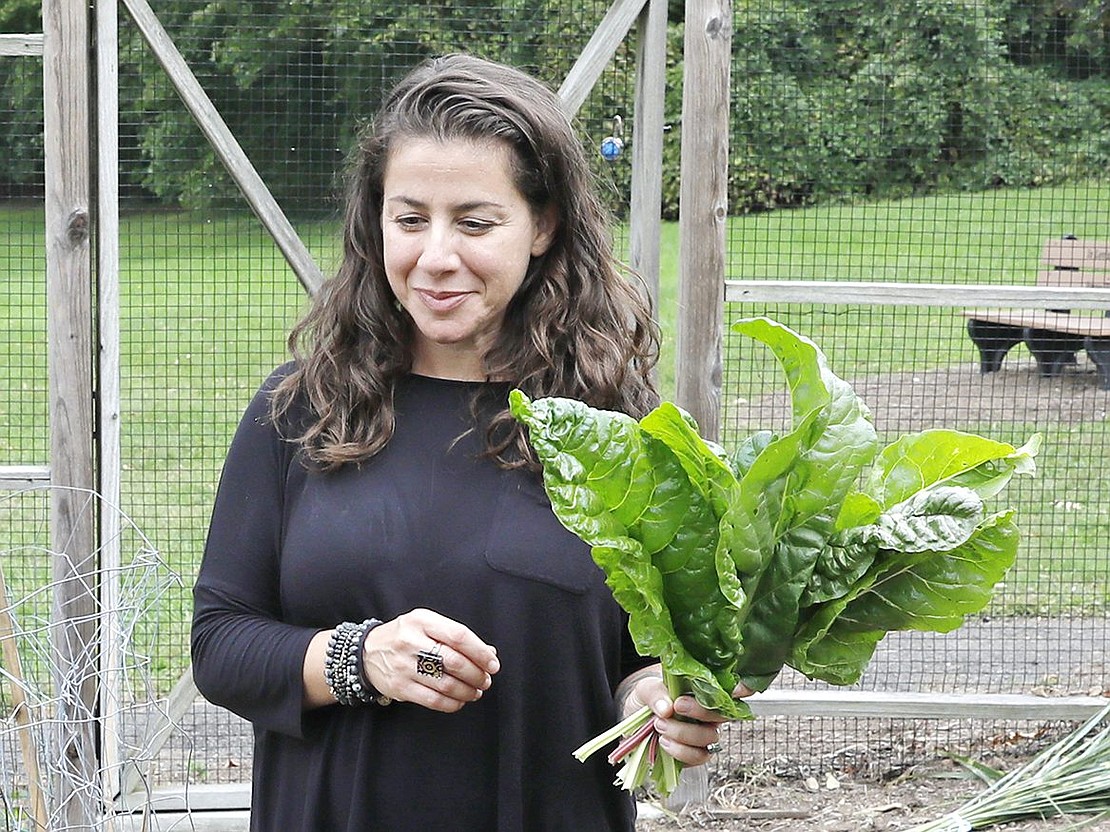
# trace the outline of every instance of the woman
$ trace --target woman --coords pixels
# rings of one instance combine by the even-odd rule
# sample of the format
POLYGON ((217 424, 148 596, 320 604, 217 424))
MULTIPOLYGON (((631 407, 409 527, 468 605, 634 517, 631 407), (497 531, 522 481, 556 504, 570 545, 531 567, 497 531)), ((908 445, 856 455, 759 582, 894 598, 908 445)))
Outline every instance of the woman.
POLYGON ((289 339, 295 360, 275 371, 250 404, 229 450, 196 587, 192 647, 196 683, 205 697, 252 720, 256 731, 252 830, 568 830, 632 830, 636 810, 602 754, 582 765, 571 756, 575 747, 648 702, 653 706, 665 749, 687 765, 704 764, 717 738, 717 718, 688 697, 670 701, 657 667, 634 652, 621 611, 583 543, 560 526, 551 511, 524 431, 507 413, 507 391, 579 397, 592 405, 641 415, 657 402, 650 378, 658 344, 647 308, 613 261, 603 212, 593 191, 583 150, 552 91, 516 69, 455 54, 427 62, 400 82, 361 141, 350 178, 342 265, 289 339))

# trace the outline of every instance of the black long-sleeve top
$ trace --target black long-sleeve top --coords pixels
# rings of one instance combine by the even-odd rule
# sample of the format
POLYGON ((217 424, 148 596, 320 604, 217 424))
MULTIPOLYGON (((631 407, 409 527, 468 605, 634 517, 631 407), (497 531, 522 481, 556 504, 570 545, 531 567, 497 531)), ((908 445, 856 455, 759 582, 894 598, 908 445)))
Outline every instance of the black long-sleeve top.
POLYGON ((268 419, 268 394, 287 367, 278 369, 250 403, 233 440, 220 483, 196 589, 192 642, 195 681, 206 698, 251 720, 256 730, 251 829, 273 831, 423 832, 432 828, 460 832, 627 832, 634 828, 634 803, 613 784, 614 772, 602 753, 580 764, 571 751, 616 721, 613 691, 622 677, 648 662, 632 648, 625 615, 615 602, 586 546, 555 519, 538 477, 522 470, 506 471, 480 455, 483 433, 472 429, 469 401, 477 384, 409 376, 398 387, 396 431, 388 446, 370 461, 330 473, 310 472, 268 419), (387 620, 417 607, 430 608, 465 624, 497 649, 502 668, 484 697, 452 715, 406 703, 303 710, 303 660, 312 635, 344 621, 387 620))

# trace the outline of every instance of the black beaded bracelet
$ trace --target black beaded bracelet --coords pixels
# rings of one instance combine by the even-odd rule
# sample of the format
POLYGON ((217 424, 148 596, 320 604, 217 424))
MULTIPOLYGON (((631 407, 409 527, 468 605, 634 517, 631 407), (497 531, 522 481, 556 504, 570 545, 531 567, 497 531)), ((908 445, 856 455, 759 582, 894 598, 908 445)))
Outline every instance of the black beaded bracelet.
POLYGON ((359 680, 363 690, 368 699, 383 707, 391 704, 393 700, 379 691, 372 685, 366 672, 365 661, 365 648, 368 637, 373 630, 384 622, 377 619, 368 619, 362 626, 360 636, 356 644, 357 665, 359 673, 359 680))
POLYGON ((358 625, 348 622, 343 622, 336 627, 329 639, 325 654, 324 676, 330 690, 340 704, 351 704, 350 688, 346 677, 345 660, 348 650, 348 644, 352 630, 358 625))
POLYGON ((344 622, 339 624, 329 638, 325 653, 324 676, 329 689, 340 705, 353 705, 374 702, 380 705, 389 705, 392 700, 375 689, 370 683, 365 671, 363 653, 367 636, 382 621, 375 619, 367 619, 360 623, 344 622))

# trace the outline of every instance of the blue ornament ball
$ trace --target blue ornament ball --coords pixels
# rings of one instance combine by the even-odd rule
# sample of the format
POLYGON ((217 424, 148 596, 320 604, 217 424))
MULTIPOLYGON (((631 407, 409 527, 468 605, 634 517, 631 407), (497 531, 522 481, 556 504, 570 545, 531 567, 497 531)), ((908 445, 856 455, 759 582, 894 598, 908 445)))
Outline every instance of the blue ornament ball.
POLYGON ((600 147, 600 153, 602 157, 608 161, 615 161, 623 153, 623 142, 618 137, 610 136, 602 140, 600 147))

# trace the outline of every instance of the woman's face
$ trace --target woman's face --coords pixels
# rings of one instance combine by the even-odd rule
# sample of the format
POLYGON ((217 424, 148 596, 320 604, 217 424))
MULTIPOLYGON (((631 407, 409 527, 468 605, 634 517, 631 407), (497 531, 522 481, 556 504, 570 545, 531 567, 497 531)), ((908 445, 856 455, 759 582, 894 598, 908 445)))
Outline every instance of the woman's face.
POLYGON ((514 184, 510 167, 510 148, 502 142, 441 141, 418 139, 398 142, 387 162, 383 184, 382 223, 385 267, 390 288, 416 324, 413 372, 441 378, 479 380, 485 377, 482 359, 500 331, 507 307, 523 281, 531 258, 546 252, 555 231, 554 213, 536 216, 514 184))

